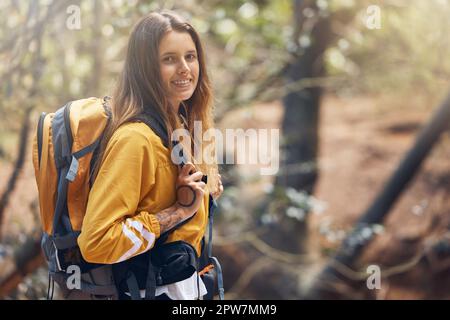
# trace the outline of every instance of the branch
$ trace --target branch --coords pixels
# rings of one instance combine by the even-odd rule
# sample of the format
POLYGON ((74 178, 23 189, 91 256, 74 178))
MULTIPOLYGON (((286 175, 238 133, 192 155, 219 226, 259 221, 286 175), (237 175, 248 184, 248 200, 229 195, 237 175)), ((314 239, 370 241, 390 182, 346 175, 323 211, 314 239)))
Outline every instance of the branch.
POLYGON ((2 228, 4 217, 4 213, 10 199, 10 196, 14 190, 20 173, 21 173, 25 160, 28 143, 28 139, 30 128, 30 116, 32 108, 33 107, 29 107, 25 112, 23 118, 22 125, 19 142, 18 143, 19 150, 17 159, 14 168, 13 172, 10 177, 7 185, 6 190, 3 194, 0 199, 0 240, 2 236, 2 228))
POLYGON ((241 242, 245 242, 252 245, 255 249, 269 258, 276 261, 278 263, 283 263, 294 264, 305 263, 305 261, 319 258, 318 256, 314 256, 310 254, 296 254, 280 250, 272 247, 268 244, 259 238, 257 232, 251 231, 243 234, 239 236, 235 236, 227 238, 220 237, 214 236, 214 246, 222 246, 234 244, 241 242))
POLYGON ((5 273, 5 265, 12 264, 16 266, 5 275, 0 273, 1 278, 0 285, 0 299, 3 299, 11 293, 23 280, 26 276, 34 271, 44 264, 44 258, 41 252, 40 238, 30 237, 20 249, 14 254, 14 258, 10 257, 6 258, 6 261, 2 263, 0 270, 5 273))
POLYGON ((282 77, 286 71, 290 63, 286 63, 284 66, 272 74, 270 75, 257 85, 257 87, 251 96, 247 97, 243 99, 236 99, 237 93, 241 83, 236 83, 227 99, 231 101, 229 105, 221 112, 216 115, 215 120, 218 123, 225 116, 227 112, 240 108, 247 105, 249 103, 256 100, 269 88, 273 86, 274 82, 282 77))
POLYGON ((247 287, 250 282, 255 276, 260 271, 267 266, 272 263, 266 257, 262 256, 257 259, 248 267, 244 271, 231 289, 227 292, 226 297, 228 299, 235 299, 239 298, 239 294, 247 287))

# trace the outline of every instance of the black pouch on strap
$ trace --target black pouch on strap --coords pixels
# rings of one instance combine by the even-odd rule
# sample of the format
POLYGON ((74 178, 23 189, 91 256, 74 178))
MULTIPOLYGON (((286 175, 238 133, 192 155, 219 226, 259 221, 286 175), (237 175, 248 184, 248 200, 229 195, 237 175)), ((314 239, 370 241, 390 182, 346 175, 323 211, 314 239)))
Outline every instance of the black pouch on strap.
POLYGON ((152 276, 155 280, 156 286, 166 285, 187 279, 196 271, 197 261, 195 250, 191 245, 183 241, 176 241, 159 245, 150 250, 150 252, 144 253, 122 262, 113 265, 114 278, 118 289, 120 293, 133 291, 128 286, 131 272, 137 281, 137 285, 140 290, 146 289, 147 283, 147 276, 152 276), (149 258, 150 256, 154 273, 148 275, 149 265, 149 258))
POLYGON ((149 256, 149 255, 144 253, 119 263, 118 263, 112 265, 113 271, 114 280, 117 288, 121 296, 124 292, 128 292, 132 291, 128 288, 127 280, 128 281, 130 277, 135 278, 137 281, 139 289, 144 289, 146 280, 149 256))
MULTIPOLYGON (((191 245, 183 241, 177 241, 175 242, 167 243, 157 247, 158 248, 153 249, 151 255, 153 264, 159 271, 159 275, 161 278, 161 283, 162 285, 173 283, 187 279, 196 271, 197 261, 195 250, 191 245)), ((160 285, 158 281, 156 285, 160 285)))

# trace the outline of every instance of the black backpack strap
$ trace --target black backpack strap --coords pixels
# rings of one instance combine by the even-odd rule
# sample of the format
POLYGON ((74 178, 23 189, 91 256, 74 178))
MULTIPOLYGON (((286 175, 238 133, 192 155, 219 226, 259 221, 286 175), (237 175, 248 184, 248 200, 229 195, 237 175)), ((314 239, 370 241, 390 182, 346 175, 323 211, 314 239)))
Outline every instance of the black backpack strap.
POLYGON ((148 253, 149 257, 149 261, 148 266, 146 284, 145 289, 145 300, 153 300, 155 299, 157 276, 158 276, 156 272, 155 268, 152 262, 152 251, 151 249, 148 253))
POLYGON ((211 195, 209 197, 209 211, 208 216, 209 224, 208 241, 205 246, 205 236, 202 240, 202 251, 200 259, 200 267, 204 282, 208 292, 204 299, 212 301, 217 288, 220 300, 224 300, 223 274, 221 266, 217 258, 212 255, 212 242, 213 224, 214 212, 217 207, 217 203, 211 195))
POLYGON ((52 123, 53 141, 55 157, 55 165, 58 171, 57 202, 56 200, 53 222, 53 227, 52 236, 62 235, 73 232, 70 222, 67 225, 67 219, 62 218, 64 215, 68 216, 66 195, 67 196, 68 181, 66 177, 69 171, 72 158, 71 152, 73 140, 70 125, 70 108, 71 104, 70 102, 56 112, 52 123))
POLYGON ((144 123, 152 129, 161 139, 165 147, 169 149, 169 144, 168 131, 160 115, 150 107, 145 107, 143 112, 139 115, 131 119, 130 121, 139 121, 144 123))
POLYGON ((132 300, 141 300, 140 292, 138 284, 136 277, 133 272, 129 271, 127 275, 126 281, 130 295, 132 300))
POLYGON ((213 195, 209 195, 209 211, 208 215, 209 225, 208 241, 207 248, 208 257, 212 257, 212 240, 213 226, 213 222, 214 212, 218 206, 217 203, 212 196, 213 195))
POLYGON ((38 153, 38 157, 39 169, 40 167, 41 160, 42 154, 43 134, 43 127, 45 118, 47 114, 44 112, 42 112, 39 118, 37 130, 37 135, 38 153))

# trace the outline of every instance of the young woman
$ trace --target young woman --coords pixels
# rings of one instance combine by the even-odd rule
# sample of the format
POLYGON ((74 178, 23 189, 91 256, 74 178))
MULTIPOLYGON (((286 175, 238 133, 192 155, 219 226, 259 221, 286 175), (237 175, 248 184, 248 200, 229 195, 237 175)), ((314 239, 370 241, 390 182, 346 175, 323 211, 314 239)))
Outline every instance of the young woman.
MULTIPOLYGON (((200 164, 193 154, 194 147, 186 144, 188 140, 181 142, 187 162, 184 166, 178 166, 172 162, 171 151, 173 146, 170 138, 175 129, 184 128, 193 135, 194 121, 201 121, 203 132, 213 127, 212 110, 213 97, 205 63, 205 56, 198 34, 191 25, 172 12, 149 13, 137 23, 131 33, 124 67, 110 101, 112 117, 104 136, 94 171, 95 181, 90 192, 87 208, 78 242, 83 257, 88 263, 119 264, 149 252, 162 234, 171 230, 165 243, 184 242, 195 250, 195 254, 199 257, 202 249, 201 241, 204 235, 208 220, 209 193, 216 199, 224 192, 216 164, 205 160, 200 164), (169 137, 167 142, 142 120, 148 114, 159 121, 169 137), (208 178, 206 183, 201 179, 205 174, 208 178)), ((173 299, 198 299, 207 292, 196 271, 192 276, 176 282, 157 286, 155 296, 173 299)), ((125 298, 132 294, 125 289, 121 297, 125 298)), ((207 144, 203 142, 202 147, 206 148, 207 144)))

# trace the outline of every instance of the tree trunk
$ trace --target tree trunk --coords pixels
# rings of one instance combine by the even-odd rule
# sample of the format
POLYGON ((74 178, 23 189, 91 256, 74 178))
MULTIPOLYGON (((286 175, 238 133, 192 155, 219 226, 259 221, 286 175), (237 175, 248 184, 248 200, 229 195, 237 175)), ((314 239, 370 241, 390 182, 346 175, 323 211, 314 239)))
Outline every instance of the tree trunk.
POLYGON ((94 11, 93 20, 93 36, 92 45, 90 49, 93 62, 91 78, 89 80, 89 86, 85 89, 89 96, 100 96, 100 83, 103 67, 103 38, 102 34, 103 18, 103 6, 101 0, 94 0, 93 5, 93 13, 94 11))
MULTIPOLYGON (((286 86, 290 88, 283 100, 285 112, 282 124, 283 141, 282 145, 280 171, 276 178, 275 185, 285 188, 290 188, 312 194, 318 175, 317 161, 319 137, 318 133, 319 127, 319 114, 322 89, 318 86, 295 89, 304 79, 323 77, 325 73, 323 56, 325 51, 332 41, 333 37, 330 25, 331 16, 317 19, 309 35, 311 42, 306 48, 302 48, 298 39, 303 32, 304 20, 301 13, 310 2, 295 0, 294 10, 295 26, 294 39, 298 44, 298 50, 292 62, 285 75, 286 86)), ((267 240, 276 247, 291 252, 304 252, 304 243, 307 236, 307 230, 306 219, 299 222, 282 214, 277 233, 271 233, 271 238, 267 240)), ((310 7, 315 10, 317 16, 317 10, 311 5, 310 7)))

